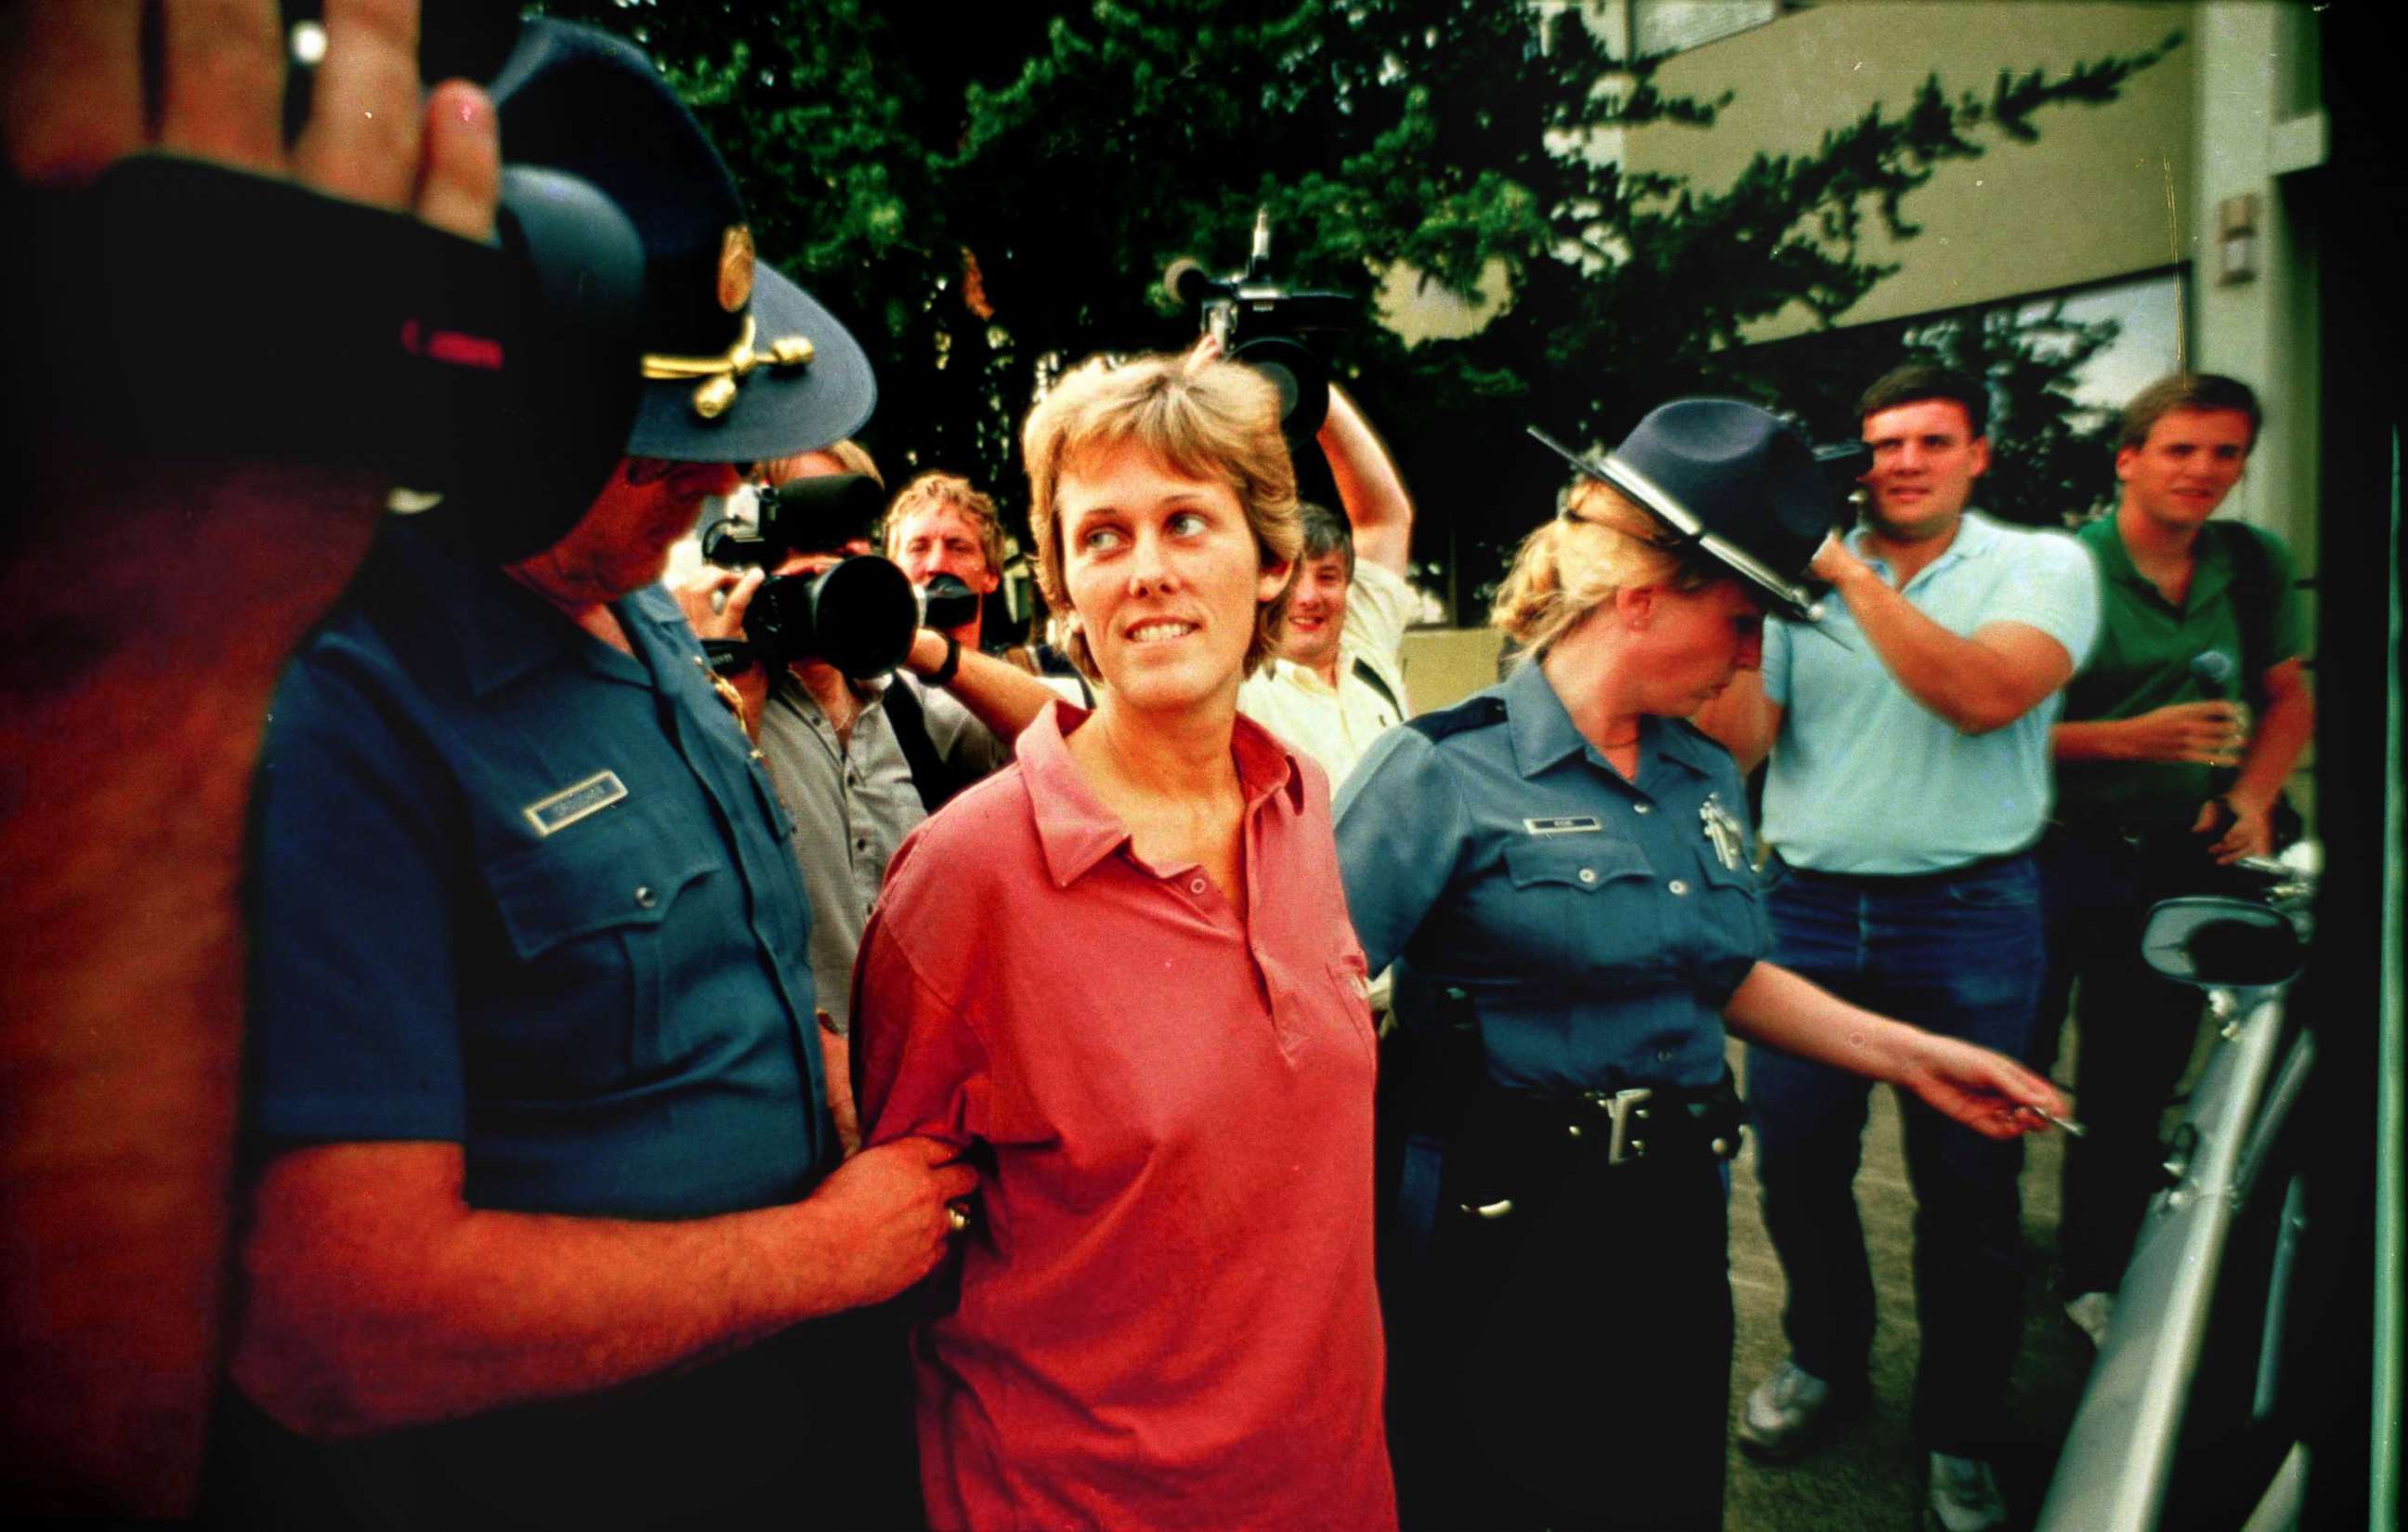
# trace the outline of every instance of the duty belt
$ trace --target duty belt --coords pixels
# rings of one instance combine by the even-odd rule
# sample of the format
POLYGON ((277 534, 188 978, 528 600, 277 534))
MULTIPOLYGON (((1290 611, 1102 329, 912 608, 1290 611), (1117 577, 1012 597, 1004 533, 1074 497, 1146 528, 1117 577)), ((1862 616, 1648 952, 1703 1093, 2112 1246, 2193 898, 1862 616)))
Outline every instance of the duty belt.
MULTIPOLYGON (((1719 1086, 1704 1091, 1642 1086, 1593 1090, 1567 1095, 1500 1090, 1488 1092, 1472 1110, 1462 1147, 1486 1162, 1483 1168, 1506 1181, 1532 1180, 1549 1185, 1583 1159, 1618 1167, 1700 1150, 1720 1160, 1735 1157, 1740 1148, 1742 1108, 1728 1077, 1719 1086)), ((1462 1211, 1482 1218, 1502 1218, 1513 1211, 1514 1198, 1509 1194, 1488 1200, 1456 1202, 1462 1211)))

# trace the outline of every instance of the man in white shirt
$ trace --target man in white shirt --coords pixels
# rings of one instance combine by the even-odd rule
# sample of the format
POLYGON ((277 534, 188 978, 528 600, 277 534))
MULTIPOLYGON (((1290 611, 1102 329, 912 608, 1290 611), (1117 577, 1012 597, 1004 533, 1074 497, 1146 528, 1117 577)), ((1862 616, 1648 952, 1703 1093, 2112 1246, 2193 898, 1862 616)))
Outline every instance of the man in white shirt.
POLYGON ((1344 517, 1311 504, 1304 507, 1305 545, 1283 624, 1280 654, 1242 684, 1240 709, 1319 762, 1336 789, 1377 736, 1408 716, 1399 649, 1415 600, 1406 579, 1413 514, 1412 502, 1384 446, 1345 391, 1332 383, 1327 413, 1316 438, 1329 465, 1344 517))

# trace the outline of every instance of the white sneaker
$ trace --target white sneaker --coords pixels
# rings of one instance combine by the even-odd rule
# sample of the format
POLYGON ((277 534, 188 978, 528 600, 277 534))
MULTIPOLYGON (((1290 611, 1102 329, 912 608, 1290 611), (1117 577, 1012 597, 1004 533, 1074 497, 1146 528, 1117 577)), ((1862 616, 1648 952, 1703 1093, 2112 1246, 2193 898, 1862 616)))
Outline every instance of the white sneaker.
POLYGON ((1802 1455, 1830 1422, 1862 1402, 1863 1391, 1842 1392, 1799 1367, 1793 1360, 1785 1360, 1746 1397, 1736 1430, 1740 1449, 1750 1457, 1766 1463, 1787 1463, 1802 1455))
POLYGON ((2067 1319, 2089 1338, 2095 1349, 2102 1348, 2110 1328, 2115 1303, 2114 1295, 2101 1291, 2090 1291, 2079 1295, 2063 1305, 2067 1319))
POLYGON ((1929 1454, 1928 1503, 1933 1522, 1945 1532, 1985 1532, 2007 1525, 2007 1508, 1990 1465, 1985 1461, 1934 1453, 1929 1454))

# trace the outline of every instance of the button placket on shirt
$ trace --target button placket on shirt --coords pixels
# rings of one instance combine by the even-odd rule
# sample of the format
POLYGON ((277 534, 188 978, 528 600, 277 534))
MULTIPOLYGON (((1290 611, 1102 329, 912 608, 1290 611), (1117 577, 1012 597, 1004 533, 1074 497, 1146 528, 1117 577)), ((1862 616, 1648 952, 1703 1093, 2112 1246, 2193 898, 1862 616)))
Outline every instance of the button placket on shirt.
MULTIPOLYGON (((1298 981, 1292 974, 1284 980, 1274 979, 1274 972, 1286 973, 1285 967, 1266 955, 1254 932, 1261 929, 1261 908, 1257 902, 1254 929, 1241 933, 1255 984, 1282 1055, 1292 1063, 1306 1040, 1307 1033, 1296 1024, 1291 1014, 1297 1007, 1309 1004, 1309 997, 1294 992, 1298 981)), ((1216 920, 1235 926, 1235 909, 1215 892, 1209 878, 1196 867, 1163 877, 1163 882, 1216 920)), ((1249 859, 1262 853, 1251 840, 1248 847, 1249 859)))

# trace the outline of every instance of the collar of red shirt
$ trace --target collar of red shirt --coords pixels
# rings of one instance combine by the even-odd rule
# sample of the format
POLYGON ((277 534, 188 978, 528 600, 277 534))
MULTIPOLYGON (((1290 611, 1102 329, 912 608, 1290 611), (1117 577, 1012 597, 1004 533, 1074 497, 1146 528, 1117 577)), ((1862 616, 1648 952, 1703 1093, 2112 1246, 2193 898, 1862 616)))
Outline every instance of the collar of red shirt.
MULTIPOLYGON (((1057 887, 1067 887, 1131 838, 1126 824, 1108 810, 1079 774, 1068 752, 1066 737, 1091 717, 1090 711, 1058 699, 1043 709, 1019 738, 1014 752, 1031 800, 1038 837, 1050 875, 1057 887)), ((1297 758, 1270 733, 1240 713, 1234 718, 1232 746, 1248 818, 1275 795, 1285 798, 1291 814, 1301 809, 1305 800, 1304 777, 1297 758)))

